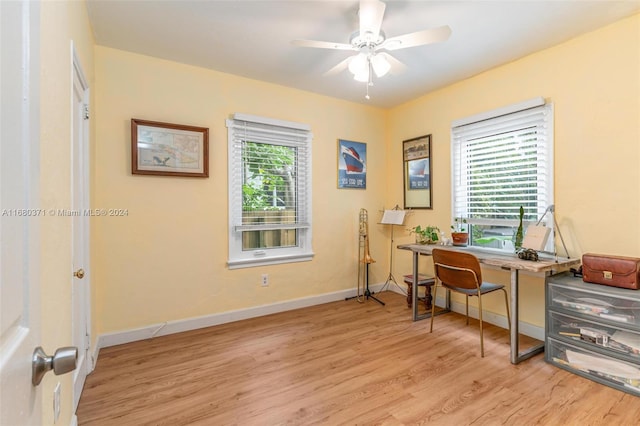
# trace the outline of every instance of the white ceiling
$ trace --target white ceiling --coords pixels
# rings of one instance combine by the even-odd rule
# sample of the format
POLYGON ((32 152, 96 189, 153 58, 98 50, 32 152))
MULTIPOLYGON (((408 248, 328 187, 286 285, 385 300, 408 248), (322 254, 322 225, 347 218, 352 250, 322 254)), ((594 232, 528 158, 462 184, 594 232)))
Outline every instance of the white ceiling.
POLYGON ((158 0, 87 0, 87 6, 97 44, 188 64, 379 107, 392 107, 444 86, 565 41, 640 11, 640 0, 504 1, 388 1, 382 26, 387 38, 448 24, 453 32, 446 42, 394 51, 393 56, 408 66, 404 72, 376 79, 368 100, 364 99, 366 84, 354 81, 347 70, 331 77, 322 74, 355 52, 300 47, 290 44, 295 38, 348 43, 350 34, 358 29, 358 0, 321 1, 299 0, 228 0, 224 1, 158 0))

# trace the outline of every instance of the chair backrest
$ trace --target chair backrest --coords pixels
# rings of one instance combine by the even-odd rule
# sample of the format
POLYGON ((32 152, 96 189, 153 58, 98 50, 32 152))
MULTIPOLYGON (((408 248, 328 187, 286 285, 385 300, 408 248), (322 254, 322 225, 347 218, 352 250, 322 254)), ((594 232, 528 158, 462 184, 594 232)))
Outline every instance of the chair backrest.
POLYGON ((451 250, 433 248, 432 253, 435 275, 442 283, 451 286, 472 289, 478 288, 482 282, 481 268, 477 257, 472 254, 451 250))

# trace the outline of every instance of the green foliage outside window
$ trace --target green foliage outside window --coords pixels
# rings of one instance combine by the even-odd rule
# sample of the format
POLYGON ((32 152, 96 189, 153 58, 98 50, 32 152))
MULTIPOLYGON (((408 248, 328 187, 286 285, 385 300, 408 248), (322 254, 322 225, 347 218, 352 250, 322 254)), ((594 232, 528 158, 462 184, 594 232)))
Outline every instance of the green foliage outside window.
POLYGON ((243 195, 243 210, 247 211, 283 209, 294 205, 295 195, 295 148, 286 146, 252 142, 245 142, 243 148, 243 156, 244 174, 242 191, 243 195))

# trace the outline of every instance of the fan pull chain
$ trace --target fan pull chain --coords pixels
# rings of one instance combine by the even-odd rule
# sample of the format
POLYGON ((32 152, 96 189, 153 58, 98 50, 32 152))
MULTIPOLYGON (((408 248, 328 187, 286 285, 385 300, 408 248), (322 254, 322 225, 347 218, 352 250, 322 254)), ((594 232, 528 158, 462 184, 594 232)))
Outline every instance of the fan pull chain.
POLYGON ((369 70, 368 77, 368 82, 366 86, 366 94, 365 99, 369 100, 370 99, 369 92, 369 87, 374 85, 373 84, 373 70, 371 62, 370 55, 367 59, 368 66, 369 70))

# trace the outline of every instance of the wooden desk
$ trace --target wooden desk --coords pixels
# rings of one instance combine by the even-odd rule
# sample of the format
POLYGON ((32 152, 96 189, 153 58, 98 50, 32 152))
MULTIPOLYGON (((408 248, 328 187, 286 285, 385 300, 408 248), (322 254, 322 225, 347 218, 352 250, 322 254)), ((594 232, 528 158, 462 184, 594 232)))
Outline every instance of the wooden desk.
MULTIPOLYGON (((432 245, 406 244, 397 246, 400 249, 413 251, 413 275, 418 277, 418 260, 420 255, 431 255, 433 248, 439 248, 466 252, 471 253, 479 259, 480 263, 497 267, 510 271, 511 275, 510 282, 510 310, 511 330, 510 334, 511 350, 511 364, 517 364, 544 350, 544 342, 523 351, 519 351, 519 326, 518 322, 519 314, 519 271, 525 271, 536 273, 543 273, 547 276, 554 275, 580 263, 580 259, 574 259, 558 258, 557 262, 553 259, 541 259, 536 262, 519 259, 516 255, 498 254, 467 247, 432 245)), ((417 292, 413 292, 413 321, 418 320, 416 297, 417 292)))

